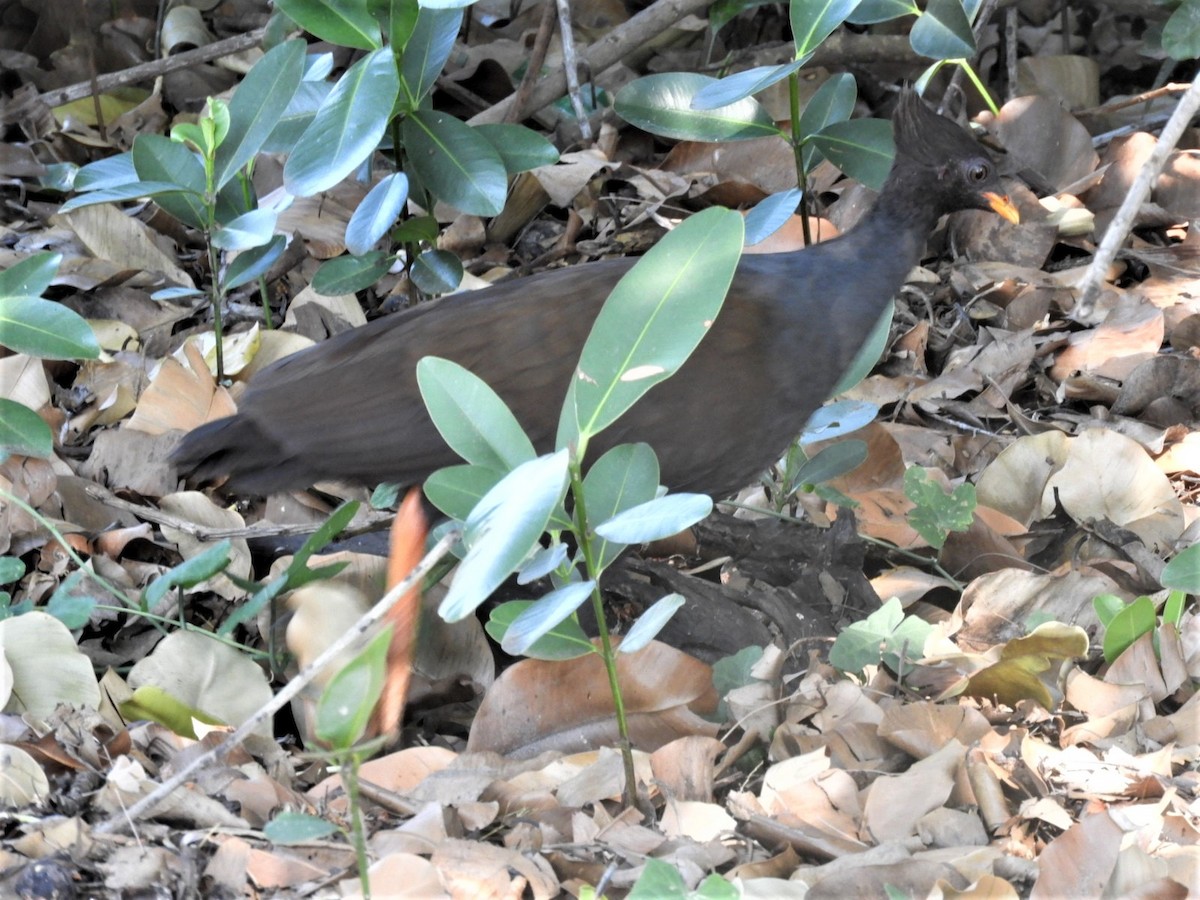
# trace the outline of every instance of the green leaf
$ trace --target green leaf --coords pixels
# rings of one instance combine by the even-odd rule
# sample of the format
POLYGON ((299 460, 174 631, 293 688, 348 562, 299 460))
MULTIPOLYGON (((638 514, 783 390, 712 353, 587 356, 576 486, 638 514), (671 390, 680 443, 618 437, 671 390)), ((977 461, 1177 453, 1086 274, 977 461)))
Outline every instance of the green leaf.
POLYGON ((962 483, 949 494, 920 467, 914 466, 906 470, 904 479, 905 495, 917 505, 908 515, 909 524, 933 547, 942 548, 949 531, 966 532, 972 524, 977 503, 974 484, 962 483))
POLYGON ((317 112, 334 88, 334 84, 324 81, 306 81, 301 82, 273 130, 261 148, 262 152, 275 153, 291 153, 301 136, 314 119, 317 112))
POLYGON ((627 900, 687 900, 689 892, 681 875, 674 867, 658 859, 648 858, 636 883, 627 895, 627 900))
POLYGON ((329 296, 355 293, 372 285, 388 272, 395 261, 394 254, 374 249, 359 256, 342 256, 327 260, 320 265, 313 277, 312 288, 316 293, 329 296))
POLYGON ((571 583, 552 591, 531 604, 514 619, 505 631, 500 647, 509 655, 523 655, 538 641, 574 614, 577 610, 591 595, 596 582, 587 581, 571 583))
POLYGON ((695 110, 710 110, 736 103, 761 91, 799 70, 803 64, 804 60, 796 60, 786 65, 770 65, 756 67, 723 77, 703 87, 693 95, 691 108, 695 110))
POLYGON ((65 359, 98 358, 100 349, 90 325, 79 315, 61 304, 36 297, 7 295, 0 297, 0 344, 17 352, 45 359, 65 359))
POLYGON ((6 585, 15 583, 23 577, 26 573, 27 569, 23 561, 16 557, 5 556, 7 557, 0 557, 0 585, 6 585))
POLYGON ((211 238, 213 246, 226 251, 242 251, 262 246, 269 243, 273 235, 278 216, 274 210, 258 209, 239 216, 214 231, 211 238))
POLYGON ((1106 629, 1119 612, 1125 608, 1125 602, 1121 597, 1111 594, 1101 594, 1093 598, 1093 605, 1102 626, 1106 629))
POLYGON ((300 84, 303 72, 306 43, 296 38, 276 46, 263 56, 244 77, 229 102, 229 131, 215 154, 214 188, 219 190, 260 151, 288 107, 300 84))
POLYGON ((381 32, 378 24, 367 11, 366 0, 276 0, 276 9, 289 17, 306 31, 323 40, 336 45, 366 50, 372 50, 381 47, 381 32))
MULTIPOLYGON (((594 522, 603 522, 626 510, 633 508, 651 500, 656 496, 660 475, 659 464, 652 448, 646 443, 620 444, 605 453, 590 466, 584 480, 584 491, 589 519, 594 522)), ((592 538, 592 549, 598 572, 602 572, 614 561, 624 548, 625 544, 610 542, 597 535, 592 538)))
POLYGON ((287 245, 285 235, 275 235, 268 244, 241 252, 228 266, 223 273, 222 284, 226 292, 256 279, 265 273, 282 254, 287 245))
POLYGON ((513 175, 536 168, 557 163, 560 154, 554 144, 538 133, 520 124, 497 123, 475 125, 475 130, 490 143, 501 159, 508 174, 513 175))
POLYGON ((368 253, 378 241, 382 239, 399 219, 408 198, 409 183, 406 175, 396 172, 383 178, 371 189, 352 215, 346 229, 345 238, 346 246, 351 254, 360 255, 368 253))
POLYGON ((41 297, 50 286, 62 260, 62 253, 40 252, 23 259, 0 272, 0 297, 13 296, 22 296, 41 297))
POLYGON ((427 3, 422 3, 412 35, 405 45, 400 67, 400 77, 407 111, 415 111, 421 102, 432 90, 449 57, 462 22, 462 13, 460 9, 434 9, 427 3))
POLYGON ((890 121, 872 119, 858 119, 832 124, 819 133, 812 136, 812 142, 829 161, 847 175, 876 190, 880 190, 890 170, 894 154, 894 142, 890 121))
POLYGON ((803 140, 803 164, 806 172, 811 170, 821 161, 821 155, 817 147, 806 139, 837 122, 848 121, 852 116, 857 96, 857 87, 853 76, 848 73, 841 73, 832 76, 824 82, 808 102, 800 116, 799 130, 803 140))
POLYGON ((701 494, 679 493, 660 497, 626 510, 595 527, 595 533, 604 539, 628 545, 645 543, 677 534, 705 518, 712 511, 713 501, 708 495, 701 494))
POLYGON ((470 126, 448 114, 430 110, 419 110, 404 120, 401 128, 403 140, 410 159, 412 172, 435 196, 464 213, 485 216, 496 216, 503 208, 507 191, 507 176, 503 162, 488 140, 470 126))
POLYGON ((764 240, 783 226, 796 211, 803 195, 802 191, 795 187, 769 196, 761 201, 745 215, 745 242, 747 246, 752 246, 764 240))
POLYGON ((439 614, 448 621, 457 621, 473 612, 528 555, 537 543, 551 515, 564 496, 568 479, 568 452, 563 450, 524 463, 505 476, 478 504, 467 519, 464 527, 463 542, 467 550, 446 596, 439 607, 439 614))
POLYGON ((467 464, 444 467, 431 474, 426 480, 423 487, 425 496, 436 508, 457 521, 464 521, 479 502, 504 476, 505 470, 467 464))
POLYGON ((461 260, 454 253, 444 250, 431 249, 421 252, 414 261, 410 273, 413 282, 424 293, 433 296, 449 293, 456 289, 462 281, 464 270, 461 260))
POLYGON ((0 398, 0 458, 9 455, 20 455, 41 458, 49 457, 53 450, 53 436, 49 427, 36 412, 22 404, 6 398, 0 398))
POLYGON ((531 583, 549 574, 559 568, 566 560, 569 554, 567 545, 557 541, 539 550, 522 566, 517 575, 517 583, 523 585, 531 583))
POLYGON ((177 184, 162 182, 138 181, 133 183, 79 194, 71 198, 59 207, 59 212, 64 213, 80 208, 107 203, 119 203, 133 199, 146 198, 157 198, 174 193, 181 193, 177 184))
POLYGON ((790 0, 789 14, 796 50, 796 59, 806 59, 811 56, 824 40, 846 20, 858 4, 859 0, 790 0))
POLYGON ((139 180, 133 163, 132 153, 127 152, 82 166, 76 174, 74 181, 74 189, 78 192, 82 192, 112 188, 129 184, 139 180))
POLYGON ((68 629, 75 630, 81 629, 87 624, 100 600, 84 586, 85 570, 76 570, 69 575, 58 585, 44 607, 45 611, 63 623, 68 629))
POLYGON ((555 446, 577 446, 580 438, 590 438, 612 423, 650 389, 680 368, 706 333, 721 308, 739 258, 743 239, 743 218, 735 212, 714 207, 689 218, 662 239, 620 281, 603 306, 582 351, 581 358, 564 403, 555 446))
POLYGON ((536 456, 532 444, 517 420, 502 399, 481 379, 458 363, 428 355, 419 361, 416 368, 417 379, 422 398, 438 431, 451 449, 469 463, 506 473, 536 456))
POLYGON ((937 60, 965 59, 974 56, 976 48, 971 26, 960 0, 929 0, 924 12, 914 24, 910 32, 910 43, 916 53, 922 56, 937 60))
POLYGON ((745 140, 779 135, 780 131, 764 108, 750 97, 731 105, 709 110, 692 109, 693 98, 704 87, 716 81, 711 77, 693 73, 661 73, 643 77, 628 84, 617 93, 614 109, 623 119, 647 132, 669 138, 705 141, 745 140))
POLYGON ((284 811, 277 815, 263 827, 263 834, 276 845, 301 844, 322 839, 338 832, 338 827, 328 820, 312 815, 291 811, 284 811))
POLYGON ((1200 56, 1200 0, 1184 0, 1170 16, 1163 27, 1162 36, 1162 47, 1175 60, 1188 60, 1200 56))
POLYGON ((677 610, 685 604, 685 599, 681 594, 671 593, 661 598, 644 611, 630 628, 620 643, 619 653, 634 653, 648 645, 660 632, 677 610))
POLYGON ((171 183, 177 186, 177 191, 154 194, 155 202, 168 213, 193 228, 206 229, 209 218, 204 198, 206 183, 204 164, 196 152, 183 144, 157 134, 140 134, 135 138, 132 150, 133 160, 138 177, 143 182, 171 183))
POLYGON ((805 444, 831 439, 845 435, 864 427, 876 418, 878 407, 873 404, 863 401, 842 400, 827 404, 816 411, 810 418, 801 437, 801 442, 805 444))
POLYGON ((851 624, 838 636, 830 650, 830 663, 843 672, 860 673, 869 665, 875 665, 884 659, 893 670, 897 672, 901 656, 909 660, 921 657, 926 637, 933 627, 916 617, 905 617, 902 606, 897 598, 892 598, 865 620, 851 624))
POLYGON ((813 457, 808 459, 791 475, 788 487, 790 491, 805 485, 814 485, 830 481, 853 470, 863 463, 867 457, 867 444, 860 440, 846 440, 824 447, 813 457))
POLYGON ((363 736, 383 687, 388 651, 391 642, 392 626, 387 625, 348 663, 334 675, 320 697, 316 706, 314 734, 334 750, 346 751, 354 747, 363 736))
POLYGON ((868 376, 882 357, 887 345, 895 309, 895 299, 889 299, 887 305, 851 363, 831 392, 831 396, 835 396, 851 389, 868 376))
POLYGON ((175 566, 149 583, 142 593, 142 602, 145 609, 152 609, 175 587, 192 587, 222 572, 229 562, 231 545, 230 540, 223 540, 198 555, 175 566))
POLYGON ((1154 602, 1145 596, 1139 596, 1116 614, 1105 630, 1103 642, 1103 652, 1105 660, 1110 663, 1115 662, 1120 655, 1142 636, 1153 632, 1157 624, 1154 602))
POLYGON ((907 15, 917 15, 920 11, 918 6, 910 0, 862 0, 859 4, 847 18, 848 22, 861 25, 874 24, 895 19, 907 15))
POLYGON ((1180 590, 1192 594, 1200 594, 1200 544, 1193 544, 1175 555, 1162 569, 1159 580, 1163 587, 1180 590))
MULTIPOLYGON (((524 651, 524 655, 531 658, 555 661, 574 659, 595 652, 595 647, 583 631, 575 617, 569 617, 524 651)), ((532 605, 533 601, 518 600, 502 603, 491 611, 485 630, 497 643, 501 643, 510 625, 521 613, 532 605)))
POLYGON ((332 187, 348 175, 371 155, 385 132, 399 88, 399 80, 390 48, 382 48, 365 56, 344 73, 298 141, 284 168, 284 182, 288 191, 297 196, 308 196, 332 187))

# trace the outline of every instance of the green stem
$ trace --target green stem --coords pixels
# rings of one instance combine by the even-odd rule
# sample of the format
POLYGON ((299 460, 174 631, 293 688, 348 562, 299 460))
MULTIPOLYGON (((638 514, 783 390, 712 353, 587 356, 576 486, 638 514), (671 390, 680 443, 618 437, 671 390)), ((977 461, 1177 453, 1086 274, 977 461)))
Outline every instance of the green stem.
POLYGON ((347 762, 342 768, 341 776, 346 789, 351 821, 350 835, 354 848, 359 878, 364 900, 371 900, 371 888, 369 874, 369 866, 360 797, 358 774, 360 759, 358 753, 351 753, 347 762))
POLYGON ((587 576, 593 583, 591 600, 598 629, 601 646, 600 654, 604 663, 609 683, 619 735, 619 742, 625 776, 624 803, 628 808, 637 808, 637 785, 626 711, 618 676, 617 658, 605 616, 599 581, 600 575, 590 539, 580 460, 583 453, 573 454, 570 464, 571 493, 574 505, 575 533, 584 560, 587 576))
POLYGON ((800 128, 799 77, 797 73, 792 73, 788 78, 791 140, 797 176, 797 183, 802 193, 800 207, 801 223, 804 246, 811 245, 812 239, 808 218, 810 205, 807 187, 807 175, 803 160, 803 142, 800 128))

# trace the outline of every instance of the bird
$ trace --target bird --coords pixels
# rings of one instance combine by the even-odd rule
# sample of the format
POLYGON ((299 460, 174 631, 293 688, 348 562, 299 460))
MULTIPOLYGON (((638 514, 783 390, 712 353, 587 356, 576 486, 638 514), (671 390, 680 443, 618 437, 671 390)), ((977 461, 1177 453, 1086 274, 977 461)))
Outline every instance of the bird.
MULTIPOLYGON (((931 110, 911 89, 904 89, 893 117, 896 153, 890 172, 873 206, 855 226, 836 238, 795 251, 741 257, 721 312, 695 351, 675 375, 656 386, 589 445, 589 460, 620 443, 642 440, 658 453, 661 483, 671 490, 704 493, 721 500, 752 483, 782 455, 845 372, 909 272, 922 260, 927 238, 942 215, 965 209, 990 210, 1017 224, 1020 215, 1003 190, 993 159, 968 131, 931 110)), ((235 415, 205 424, 186 434, 172 455, 178 473, 204 480, 227 475, 230 490, 263 495, 325 481, 418 484, 438 468, 461 462, 437 432, 421 399, 415 374, 416 363, 428 354, 453 360, 478 375, 506 402, 541 454, 553 450, 560 408, 587 336, 605 298, 636 260, 624 258, 561 268, 417 305, 339 334, 268 366, 252 378, 235 415)))

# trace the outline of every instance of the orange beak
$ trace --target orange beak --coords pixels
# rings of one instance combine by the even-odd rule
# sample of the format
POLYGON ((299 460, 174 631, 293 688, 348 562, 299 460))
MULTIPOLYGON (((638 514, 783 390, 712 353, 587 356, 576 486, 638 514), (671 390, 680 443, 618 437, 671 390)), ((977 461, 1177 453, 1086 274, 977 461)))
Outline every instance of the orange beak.
POLYGON ((983 196, 992 210, 1013 224, 1019 224, 1020 218, 1018 210, 1008 197, 994 192, 985 192, 983 196))

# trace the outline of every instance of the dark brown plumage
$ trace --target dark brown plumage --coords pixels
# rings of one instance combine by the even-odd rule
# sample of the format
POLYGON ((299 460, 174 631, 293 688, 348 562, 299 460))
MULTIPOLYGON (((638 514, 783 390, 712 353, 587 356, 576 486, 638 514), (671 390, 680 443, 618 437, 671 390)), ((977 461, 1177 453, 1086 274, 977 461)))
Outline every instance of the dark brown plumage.
MULTIPOLYGON (((909 270, 920 261, 928 234, 942 214, 968 208, 991 209, 1017 222, 986 154, 967 133, 906 92, 895 115, 897 158, 876 204, 857 226, 837 239, 794 252, 743 256, 718 321, 677 375, 653 389, 591 446, 592 459, 616 443, 640 439, 655 447, 667 487, 725 496, 748 484, 779 456, 839 379, 909 270)), ((487 381, 511 407, 541 453, 552 448, 560 406, 588 331, 608 293, 635 261, 624 259, 555 270, 416 307, 342 334, 272 365, 254 378, 235 415, 200 427, 186 436, 174 455, 180 471, 203 477, 229 474, 234 488, 262 493, 331 478, 359 481, 417 483, 438 468, 459 461, 435 431, 419 395, 413 369, 424 355, 444 356, 463 365, 487 381)))

